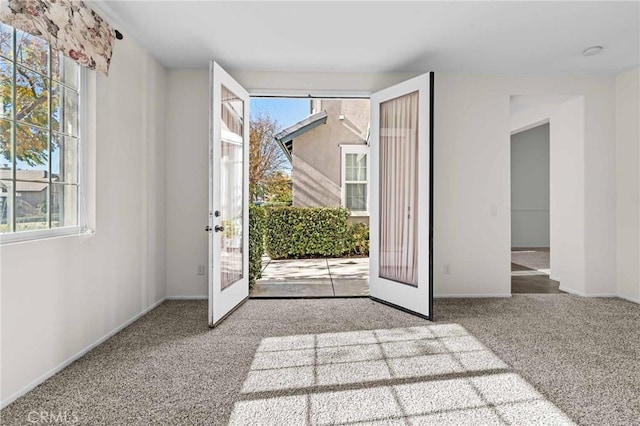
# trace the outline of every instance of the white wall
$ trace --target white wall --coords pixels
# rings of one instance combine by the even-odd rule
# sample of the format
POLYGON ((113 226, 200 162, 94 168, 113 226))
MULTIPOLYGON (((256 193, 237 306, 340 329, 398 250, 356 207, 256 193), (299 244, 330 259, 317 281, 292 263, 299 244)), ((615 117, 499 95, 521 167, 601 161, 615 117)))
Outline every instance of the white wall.
POLYGON ((585 100, 582 95, 560 103, 551 112, 550 134, 551 152, 551 259, 551 278, 559 282, 562 290, 580 294, 586 294, 586 224, 585 220, 586 214, 585 204, 586 192, 585 180, 587 172, 585 166, 585 100))
POLYGON ((640 304, 640 124, 640 68, 636 68, 616 76, 616 176, 617 186, 616 191, 617 213, 617 283, 619 295, 640 304))
MULTIPOLYGON (((569 219, 571 236, 565 251, 570 269, 562 278, 567 290, 586 295, 615 294, 615 271, 614 128, 614 79, 610 77, 554 77, 490 76, 437 73, 435 93, 435 244, 434 261, 435 295, 506 296, 510 294, 510 95, 519 94, 534 96, 551 93, 561 95, 568 112, 580 110, 584 121, 558 130, 567 134, 580 127, 585 134, 572 136, 571 140, 583 142, 578 146, 572 146, 573 166, 565 180, 570 187, 575 179, 570 202, 579 206, 569 219), (450 265, 451 274, 443 274, 445 263, 450 265)), ((178 150, 191 151, 203 157, 200 161, 193 155, 191 167, 184 167, 183 156, 167 162, 167 174, 174 189, 168 188, 167 203, 172 228, 179 225, 194 230, 185 235, 172 231, 167 245, 169 288, 169 296, 206 295, 206 281, 194 275, 196 259, 206 259, 206 235, 199 230, 206 224, 206 196, 198 200, 178 189, 195 186, 197 194, 206 191, 206 159, 208 119, 206 113, 207 71, 169 72, 171 105, 180 99, 180 105, 197 114, 168 120, 168 157, 178 155, 178 150), (174 207, 186 197, 190 197, 186 207, 174 207)), ((325 92, 334 88, 349 92, 370 92, 402 79, 403 75, 364 76, 351 74, 277 73, 232 73, 250 90, 274 93, 325 92)))
POLYGON ((434 295, 467 295, 510 296, 510 223, 509 219, 510 199, 510 114, 509 93, 498 78, 435 73, 434 180, 434 295), (445 264, 450 265, 450 274, 443 274, 445 264))
POLYGON ((207 265, 207 252, 208 236, 204 229, 208 222, 208 164, 209 122, 209 76, 207 71, 169 71, 168 75, 167 104, 169 108, 167 119, 167 186, 166 190, 167 234, 166 266, 167 270, 167 293, 169 297, 207 296, 207 277, 196 275, 198 264, 207 265))
POLYGON ((89 114, 89 128, 93 130, 86 141, 88 168, 89 220, 96 233, 89 236, 72 236, 6 245, 1 248, 2 361, 1 398, 4 405, 80 353, 165 297, 165 172, 164 107, 165 103, 166 71, 131 38, 125 35, 125 39, 116 43, 109 77, 90 73, 90 105, 97 100, 89 114))
POLYGON ((511 135, 511 247, 549 247, 550 239, 550 137, 549 124, 548 123, 511 135))

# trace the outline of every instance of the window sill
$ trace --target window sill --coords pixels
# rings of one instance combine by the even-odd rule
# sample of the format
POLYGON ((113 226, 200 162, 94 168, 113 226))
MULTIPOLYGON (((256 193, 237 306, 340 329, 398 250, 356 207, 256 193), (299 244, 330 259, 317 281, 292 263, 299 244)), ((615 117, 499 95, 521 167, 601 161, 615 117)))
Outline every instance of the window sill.
POLYGON ((369 212, 365 211, 352 211, 351 213, 351 217, 367 217, 369 216, 369 212))
POLYGON ((81 231, 80 226, 75 226, 73 227, 67 227, 52 229, 35 230, 4 234, 0 234, 0 245, 4 245, 24 242, 37 241, 59 237, 67 236, 80 235, 81 231))

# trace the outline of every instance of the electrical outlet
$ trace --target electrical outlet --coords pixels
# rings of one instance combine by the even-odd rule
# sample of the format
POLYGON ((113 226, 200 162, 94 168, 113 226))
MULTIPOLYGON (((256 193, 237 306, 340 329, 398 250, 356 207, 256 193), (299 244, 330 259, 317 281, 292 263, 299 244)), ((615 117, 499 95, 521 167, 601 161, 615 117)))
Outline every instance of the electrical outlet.
POLYGON ((205 265, 199 264, 201 265, 197 265, 197 275, 204 275, 205 273, 205 265))
POLYGON ((443 270, 444 274, 451 274, 450 264, 449 266, 449 264, 445 264, 443 270))

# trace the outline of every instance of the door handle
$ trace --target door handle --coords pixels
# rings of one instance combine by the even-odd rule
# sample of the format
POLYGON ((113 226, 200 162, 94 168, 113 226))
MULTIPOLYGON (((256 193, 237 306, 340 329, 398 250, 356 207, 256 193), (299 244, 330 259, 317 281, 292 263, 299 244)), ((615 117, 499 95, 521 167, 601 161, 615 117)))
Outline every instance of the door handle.
POLYGON ((224 231, 224 227, 220 225, 215 225, 214 229, 216 233, 217 232, 221 232, 224 231))

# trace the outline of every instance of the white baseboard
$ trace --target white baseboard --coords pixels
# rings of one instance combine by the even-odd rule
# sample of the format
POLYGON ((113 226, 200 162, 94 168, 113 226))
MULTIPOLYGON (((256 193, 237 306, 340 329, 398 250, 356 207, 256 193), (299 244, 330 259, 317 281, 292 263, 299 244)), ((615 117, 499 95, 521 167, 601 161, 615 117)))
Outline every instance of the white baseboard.
POLYGON ((166 300, 204 300, 208 299, 208 295, 195 295, 193 296, 168 296, 167 295, 166 300))
POLYGON ((509 298, 513 296, 509 293, 491 294, 486 294, 435 294, 433 298, 509 298))
POLYGON ((577 291, 573 289, 565 287, 561 285, 560 284, 559 289, 559 290, 575 295, 583 297, 596 297, 605 298, 620 297, 616 294, 604 293, 600 294, 596 293, 592 294, 589 294, 577 291))
POLYGON ((17 399, 30 391, 42 383, 62 370, 69 365, 89 352, 149 312, 157 307, 167 299, 163 298, 125 322, 77 353, 42 375, 13 394, 0 402, 0 409, 3 409, 17 399))
POLYGON ((562 291, 575 295, 583 297, 589 297, 612 298, 618 298, 626 300, 635 303, 640 304, 640 299, 633 298, 625 296, 621 294, 610 294, 606 293, 600 294, 588 294, 581 292, 565 287, 561 286, 558 288, 562 291))
POLYGON ((622 295, 619 294, 618 297, 625 300, 638 304, 640 304, 640 299, 638 299, 622 295))
POLYGON ((584 297, 586 297, 587 296, 583 293, 568 287, 560 285, 559 288, 559 290, 570 294, 579 296, 584 297))

